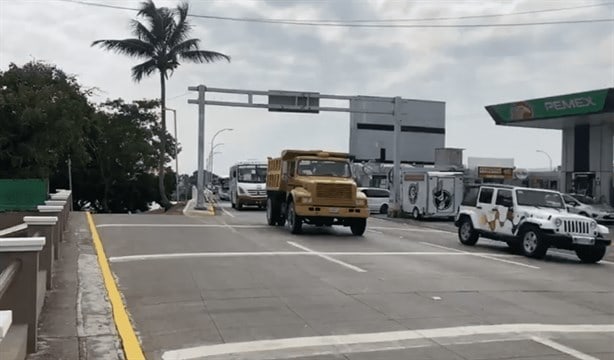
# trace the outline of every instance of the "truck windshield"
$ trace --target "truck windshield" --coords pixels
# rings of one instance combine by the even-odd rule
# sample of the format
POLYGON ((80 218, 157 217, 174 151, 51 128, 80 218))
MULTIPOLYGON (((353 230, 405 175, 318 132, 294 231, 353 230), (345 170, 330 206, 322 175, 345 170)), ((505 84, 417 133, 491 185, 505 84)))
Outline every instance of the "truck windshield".
POLYGON ((297 173, 301 176, 330 176, 347 178, 351 177, 351 170, 348 162, 329 160, 300 160, 298 163, 298 168, 297 173))
POLYGON ((556 193, 536 190, 526 190, 516 190, 517 201, 518 205, 529 206, 534 206, 556 208, 564 208, 564 204, 561 195, 556 193))
POLYGON ((240 166, 237 170, 237 174, 238 182, 247 183, 265 183, 266 181, 267 168, 264 166, 250 165, 252 166, 240 166))

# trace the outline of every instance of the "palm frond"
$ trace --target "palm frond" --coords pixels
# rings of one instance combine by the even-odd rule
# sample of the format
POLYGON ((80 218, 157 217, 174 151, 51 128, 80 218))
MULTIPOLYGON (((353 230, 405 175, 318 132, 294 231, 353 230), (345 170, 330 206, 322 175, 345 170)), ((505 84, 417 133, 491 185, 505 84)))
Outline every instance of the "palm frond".
POLYGON ((145 42, 139 39, 126 39, 122 40, 98 40, 93 42, 90 46, 99 46, 103 49, 126 55, 133 57, 152 57, 155 53, 155 49, 152 45, 145 42))
POLYGON ((230 63, 230 57, 224 54, 212 51, 202 50, 188 50, 190 51, 185 51, 178 54, 181 59, 191 61, 197 63, 211 63, 220 60, 226 60, 230 63))
POLYGON ((132 77, 135 82, 140 82, 143 77, 151 75, 153 72, 157 70, 156 63, 155 59, 151 59, 149 60, 137 65, 132 68, 132 77))
POLYGON ((131 20, 130 23, 131 26, 133 31, 132 31, 134 35, 136 35, 139 39, 147 42, 152 45, 156 44, 156 39, 149 29, 142 23, 136 20, 131 20))
POLYGON ((170 36, 168 40, 169 47, 173 47, 185 40, 189 34, 191 26, 187 20, 189 5, 185 2, 178 5, 174 11, 174 13, 178 18, 170 36))
POLYGON ((194 39, 190 39, 182 42, 174 46, 170 49, 169 48, 168 54, 171 56, 176 56, 186 51, 195 50, 199 50, 198 44, 199 46, 200 40, 195 38, 194 39))
POLYGON ((157 8, 152 0, 148 0, 141 3, 137 16, 141 16, 145 18, 150 27, 149 26, 150 31, 155 38, 160 42, 165 40, 165 26, 161 12, 162 8, 157 8))

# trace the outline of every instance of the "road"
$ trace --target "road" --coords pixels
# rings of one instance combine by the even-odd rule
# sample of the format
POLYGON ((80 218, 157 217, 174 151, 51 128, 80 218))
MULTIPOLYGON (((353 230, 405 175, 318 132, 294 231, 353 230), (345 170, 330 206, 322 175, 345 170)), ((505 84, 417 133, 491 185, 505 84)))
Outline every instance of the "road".
POLYGON ((255 210, 236 211, 225 206, 219 216, 197 217, 154 215, 98 215, 94 218, 113 271, 147 359, 346 359, 610 359, 614 356, 614 262, 585 265, 569 254, 551 252, 545 260, 535 260, 511 254, 504 245, 483 239, 471 248, 460 245, 453 232, 375 218, 369 219, 367 231, 363 237, 354 237, 346 228, 306 227, 303 235, 292 235, 284 228, 266 226, 264 212, 255 210))

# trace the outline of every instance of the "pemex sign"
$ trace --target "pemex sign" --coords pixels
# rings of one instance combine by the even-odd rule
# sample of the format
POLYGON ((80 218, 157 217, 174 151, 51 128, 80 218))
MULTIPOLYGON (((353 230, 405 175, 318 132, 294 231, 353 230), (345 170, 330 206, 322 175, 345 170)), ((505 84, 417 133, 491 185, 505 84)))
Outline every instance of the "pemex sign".
POLYGON ((551 97, 520 101, 509 103, 487 106, 486 109, 495 120, 497 124, 503 124, 524 121, 590 114, 602 112, 605 107, 608 94, 613 89, 603 89, 591 91, 551 97))

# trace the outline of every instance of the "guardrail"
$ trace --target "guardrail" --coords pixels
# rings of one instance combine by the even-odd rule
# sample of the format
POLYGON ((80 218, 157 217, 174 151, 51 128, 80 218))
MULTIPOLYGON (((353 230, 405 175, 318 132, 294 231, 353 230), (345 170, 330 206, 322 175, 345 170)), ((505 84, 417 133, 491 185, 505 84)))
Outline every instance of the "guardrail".
MULTIPOLYGON (((53 288, 53 263, 60 258, 60 246, 67 223, 72 201, 71 191, 60 190, 56 193, 50 195, 51 200, 38 206, 38 215, 28 211, 22 218, 22 223, 0 230, 0 352, 3 360, 23 360, 28 353, 36 352, 38 320, 43 307, 46 290, 53 288)), ((12 212, 13 221, 16 214, 12 212)))

